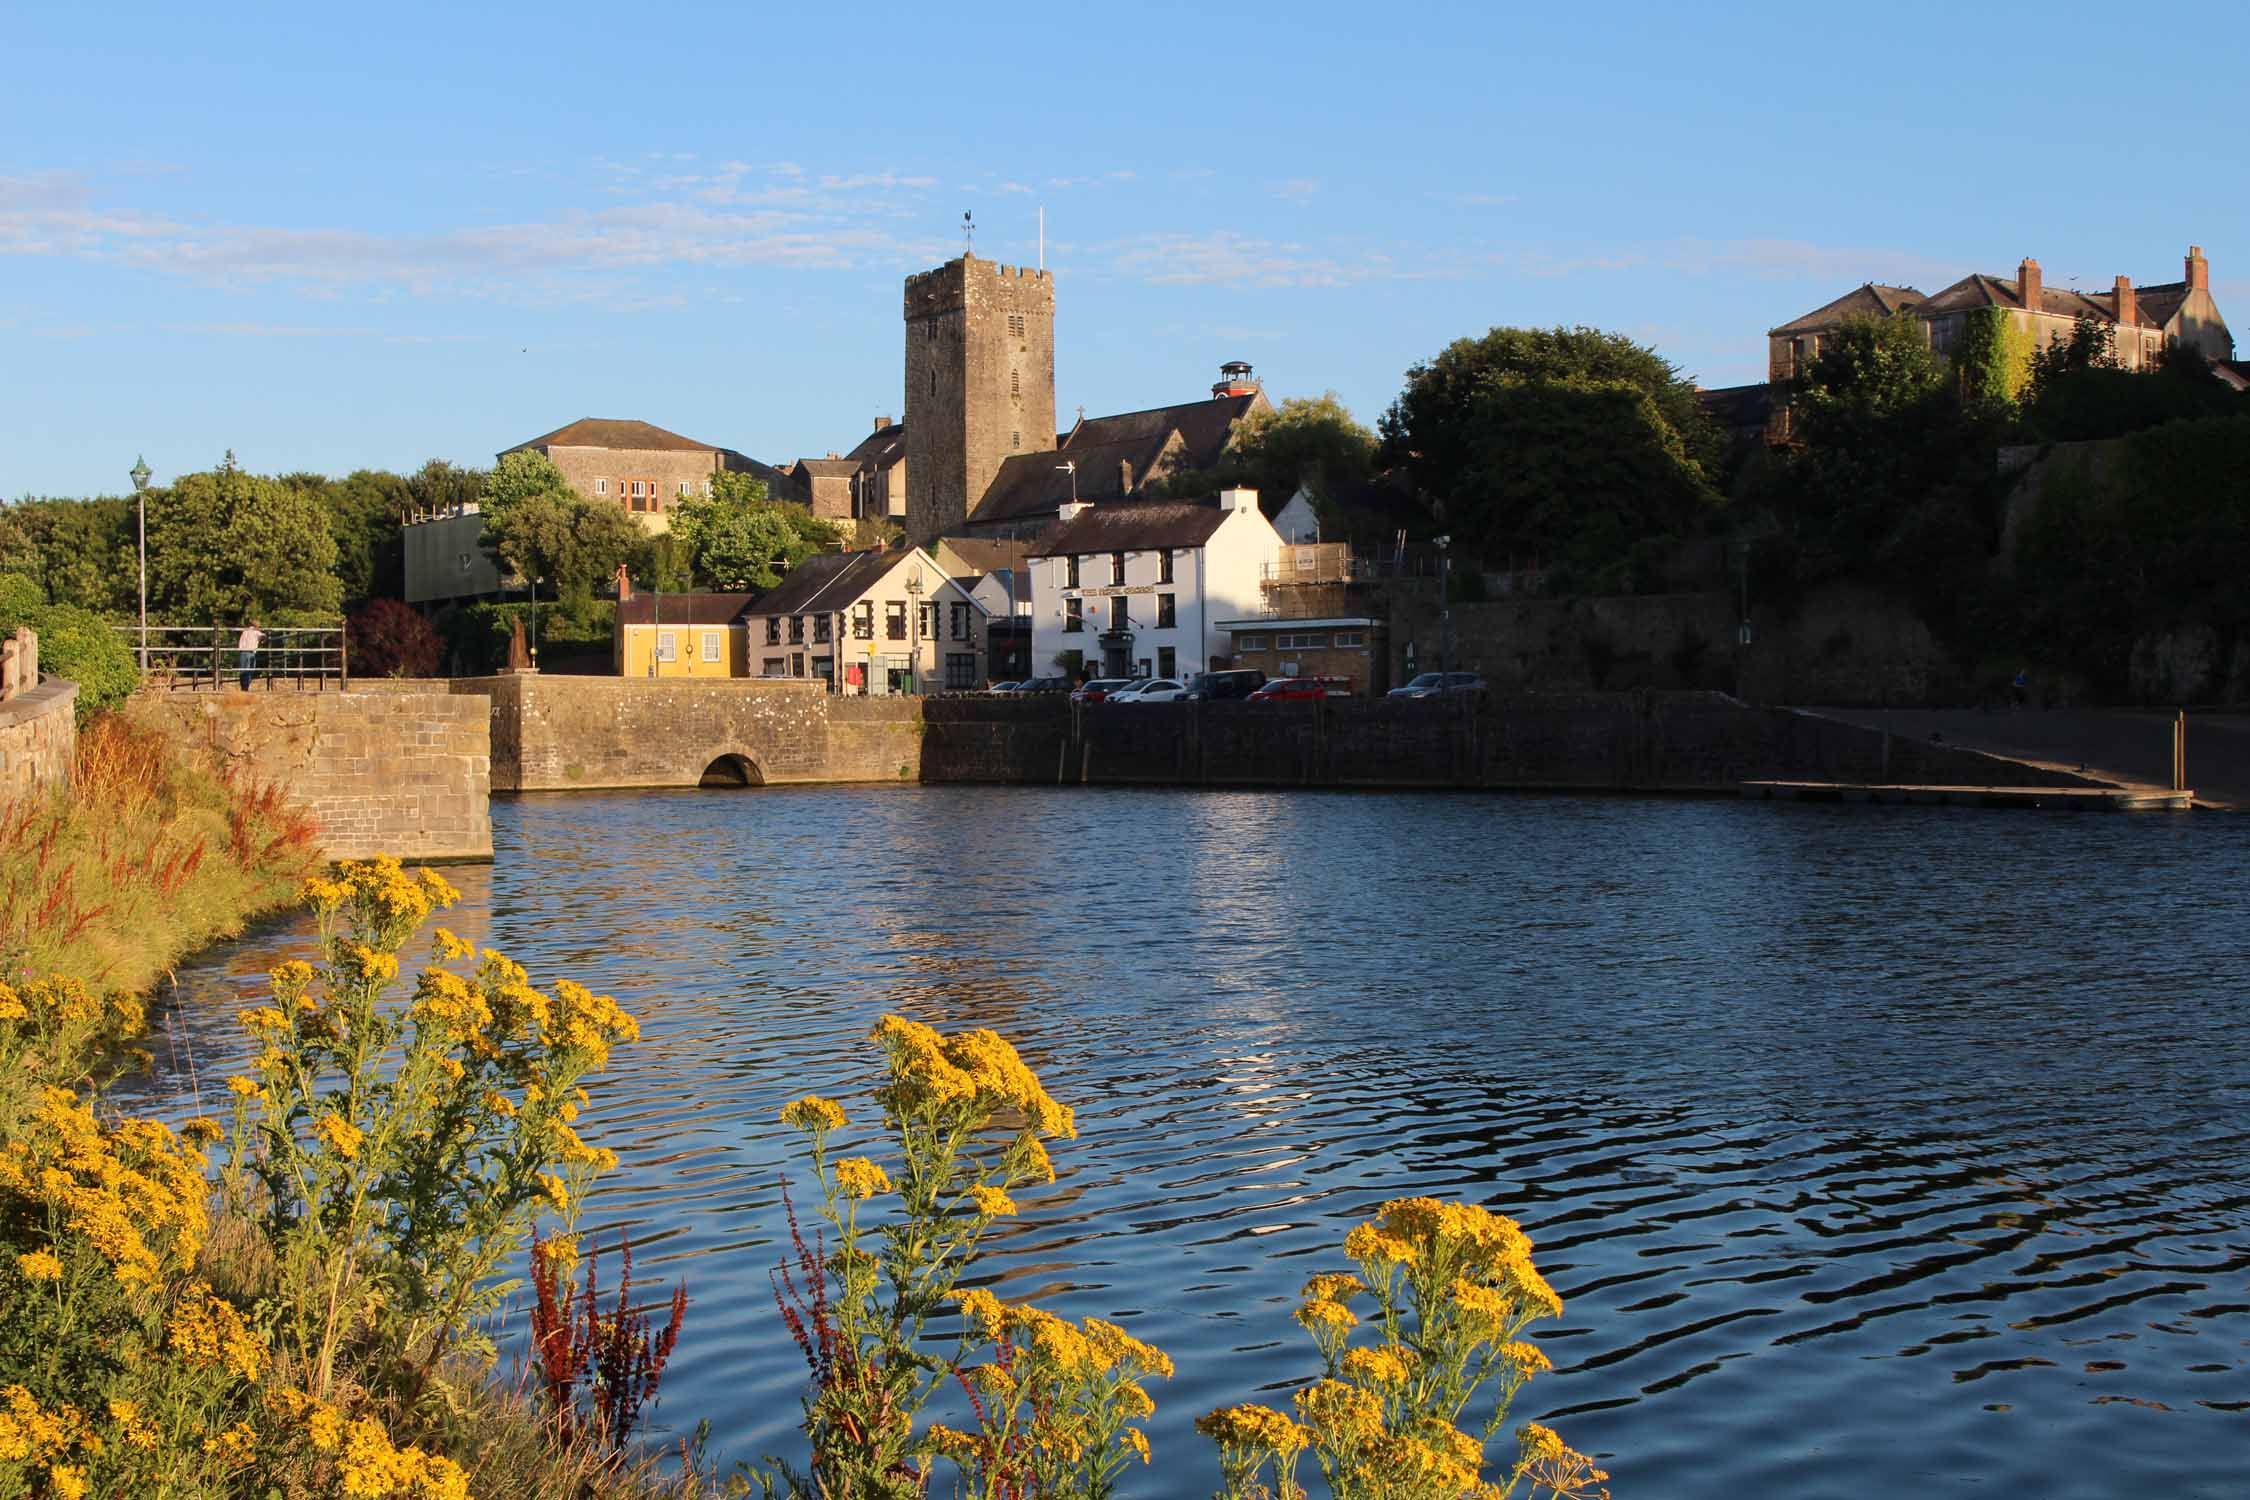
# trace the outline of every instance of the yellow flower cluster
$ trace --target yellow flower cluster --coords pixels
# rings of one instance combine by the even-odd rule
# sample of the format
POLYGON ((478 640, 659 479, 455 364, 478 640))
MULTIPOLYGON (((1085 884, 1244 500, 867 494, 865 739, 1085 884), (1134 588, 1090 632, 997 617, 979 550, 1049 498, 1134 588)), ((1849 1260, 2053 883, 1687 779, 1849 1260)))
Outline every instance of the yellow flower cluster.
POLYGON ((555 997, 559 1012, 550 1044, 587 1052, 593 1069, 605 1066, 611 1044, 638 1040, 639 1024, 617 1004, 613 997, 596 995, 575 982, 564 980, 556 984, 555 997))
POLYGON ((842 1128, 846 1122, 845 1113, 839 1105, 824 1097, 809 1095, 784 1106, 779 1115, 780 1120, 793 1128, 819 1134, 842 1128))
POLYGON ((58 1257, 49 1251, 36 1251, 17 1255, 17 1265, 19 1273, 29 1280, 38 1281, 58 1280, 63 1275, 63 1267, 58 1257))
POLYGON ((1214 1410, 1196 1419, 1195 1428, 1223 1448, 1255 1452, 1267 1452, 1286 1458, 1303 1450, 1311 1440, 1307 1430, 1280 1413, 1262 1405, 1248 1403, 1214 1410))
POLYGON ((301 888, 300 899, 318 913, 327 915, 348 907, 354 915, 373 924, 410 930, 428 917, 433 910, 452 906, 459 898, 459 892, 435 872, 425 868, 409 874, 394 857, 382 856, 366 861, 344 861, 338 865, 333 877, 313 877, 301 888))
POLYGON ((0 1389, 0 1461, 39 1463, 64 1458, 74 1449, 89 1445, 97 1451, 101 1441, 78 1408, 65 1402, 46 1408, 21 1384, 12 1384, 0 1389))
POLYGON ((314 1137, 345 1160, 355 1159, 365 1137, 364 1131, 333 1111, 322 1116, 312 1129, 314 1137))
POLYGON ((985 1184, 976 1184, 967 1189, 967 1195, 979 1216, 986 1218, 995 1218, 1014 1215, 1018 1208, 1010 1195, 1000 1188, 985 1184))
POLYGON ((892 1183, 884 1169, 872 1160, 864 1157, 851 1157, 838 1160, 835 1168, 838 1191, 844 1196, 856 1200, 865 1200, 877 1194, 892 1191, 892 1183))
POLYGON ((443 961, 451 962, 469 959, 475 955, 475 945, 459 937, 443 926, 433 930, 432 951, 443 961))
POLYGON ((1403 1350, 1385 1347, 1351 1349, 1342 1357, 1341 1368, 1348 1378, 1362 1385, 1387 1388, 1404 1384, 1410 1373, 1403 1350))
POLYGON ((39 1104, 17 1137, 0 1147, 0 1210, 22 1215, 59 1216, 71 1234, 82 1238, 109 1264, 120 1283, 130 1288, 155 1284, 164 1258, 183 1265, 192 1262, 208 1228, 205 1157, 159 1121, 127 1120, 104 1126, 69 1090, 45 1086, 39 1104))
POLYGON ((249 1329, 238 1311, 228 1302, 214 1294, 205 1282, 189 1282, 177 1299, 166 1325, 166 1344, 192 1366, 221 1365, 243 1380, 256 1380, 266 1364, 266 1347, 249 1329))
POLYGON ((140 1001, 118 990, 97 997, 81 980, 63 974, 27 983, 19 989, 0 981, 0 1023, 25 1023, 29 1029, 49 1035, 67 1028, 92 1028, 104 1036, 122 1040, 142 1035, 146 1030, 145 1009, 140 1001))
POLYGON ((1008 1042, 990 1029, 980 1028, 945 1037, 928 1026, 886 1014, 872 1033, 889 1055, 891 1082, 884 1094, 886 1104, 903 1116, 958 1107, 978 1116, 1009 1108, 1021 1112, 1040 1135, 1075 1138, 1074 1112, 1054 1100, 1008 1042))
POLYGON ((160 1442, 160 1434, 144 1420, 138 1402, 122 1399, 112 1399, 107 1402, 107 1409, 112 1422, 117 1426, 121 1439, 129 1446, 145 1450, 154 1450, 160 1442))
POLYGON ((491 1006, 482 990, 451 971, 433 968, 425 970, 419 978, 407 1012, 417 1027, 454 1044, 464 1044, 481 1037, 494 1020, 491 1006))
POLYGON ((302 1430, 306 1442, 319 1454, 334 1455, 340 1492, 351 1500, 471 1500, 466 1473, 453 1461, 428 1454, 416 1447, 396 1447, 381 1423, 371 1418, 350 1418, 331 1404, 294 1390, 283 1390, 267 1398, 269 1407, 302 1430))
POLYGON ((1317 1335, 1324 1332, 1341 1333, 1357 1325, 1359 1319, 1342 1303, 1314 1297, 1303 1303, 1294 1316, 1303 1327, 1317 1335))

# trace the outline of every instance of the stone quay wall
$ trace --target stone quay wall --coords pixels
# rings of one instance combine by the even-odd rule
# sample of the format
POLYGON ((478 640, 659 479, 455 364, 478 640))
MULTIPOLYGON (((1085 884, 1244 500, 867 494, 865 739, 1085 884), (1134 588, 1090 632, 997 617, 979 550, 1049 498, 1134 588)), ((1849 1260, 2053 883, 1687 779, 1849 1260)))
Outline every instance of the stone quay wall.
POLYGON ((0 702, 0 805, 48 786, 59 786, 69 779, 76 754, 76 683, 51 677, 0 702))
POLYGON ((1744 706, 1724 694, 1632 692, 1547 694, 1428 700, 1347 699, 1322 702, 1072 705, 1058 698, 937 699, 926 703, 921 778, 926 781, 1060 782, 1222 785, 1512 788, 1595 791, 1724 792, 1750 779, 2034 786, 2099 784, 1973 751, 1906 739, 1796 710, 1744 706))
POLYGON ((526 673, 456 681, 453 689, 489 698, 492 708, 493 787, 505 791, 697 786, 708 769, 732 766, 753 784, 915 779, 921 773, 920 699, 831 697, 818 680, 750 679, 649 680, 526 673))
POLYGON ((270 786, 317 822, 319 847, 330 859, 364 858, 383 853, 407 860, 480 860, 493 854, 490 816, 492 708, 488 698, 445 691, 400 691, 395 683, 387 691, 300 694, 143 692, 127 702, 130 718, 210 753, 223 768, 270 786))

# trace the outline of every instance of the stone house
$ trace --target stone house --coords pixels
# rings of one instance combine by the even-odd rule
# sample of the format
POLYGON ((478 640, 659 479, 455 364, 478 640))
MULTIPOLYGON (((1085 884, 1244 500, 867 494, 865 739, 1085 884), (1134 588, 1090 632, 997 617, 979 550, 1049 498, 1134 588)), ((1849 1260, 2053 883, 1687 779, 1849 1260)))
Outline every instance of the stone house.
POLYGON ((681 500, 708 492, 710 476, 721 471, 751 472, 766 480, 772 492, 781 473, 728 449, 690 439, 643 421, 585 418, 505 450, 498 457, 525 450, 546 454, 578 493, 589 501, 617 503, 647 530, 660 533, 667 529, 666 511, 681 500))
POLYGON ((1174 676, 1208 670, 1214 657, 1225 658, 1232 650, 1228 633, 1218 622, 1254 616, 1261 611, 1261 579, 1279 557, 1280 539, 1259 508, 1255 490, 1231 489, 1203 502, 1122 500, 1104 504, 1065 501, 1059 523, 1030 550, 1033 672, 1045 672, 1060 661, 1106 676, 1174 676))
POLYGON ((1794 378, 1819 354, 1823 341, 1850 315, 1907 313, 1925 326, 1932 349, 1947 354, 1959 346, 1968 315, 1979 308, 1997 308, 2040 349, 2069 338, 2078 317, 2091 317, 2109 329, 2115 354, 2123 368, 2139 370, 2154 364, 2166 346, 2192 346, 2214 363, 2232 360, 2234 341, 2210 292, 2208 262, 2199 246, 2188 247, 2181 281, 2135 287, 2128 277, 2116 276, 2110 289, 2096 293, 2047 285, 2038 260, 2024 258, 2013 278, 1974 273, 1927 297, 1914 288, 1867 284, 1810 313, 1769 330, 1769 378, 1776 382, 1794 378))
POLYGON ((921 548, 905 548, 820 555, 800 561, 780 584, 755 598, 745 610, 748 660, 753 676, 824 679, 835 690, 876 695, 975 688, 987 679, 987 609, 921 548))
POLYGON ((854 464, 851 482, 852 513, 855 517, 904 523, 907 512, 907 469, 905 428, 887 416, 875 417, 872 432, 844 456, 854 464))
POLYGON ((854 503, 857 462, 831 452, 827 457, 818 459, 798 459, 784 471, 790 482, 790 491, 785 497, 805 506, 814 517, 829 520, 850 520, 857 514, 854 503))

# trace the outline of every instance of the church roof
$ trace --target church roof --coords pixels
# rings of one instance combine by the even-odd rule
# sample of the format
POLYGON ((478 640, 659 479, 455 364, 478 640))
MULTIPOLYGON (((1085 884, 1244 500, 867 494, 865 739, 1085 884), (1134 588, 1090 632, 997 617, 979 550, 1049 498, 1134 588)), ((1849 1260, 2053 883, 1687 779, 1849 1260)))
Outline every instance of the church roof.
POLYGON ((696 441, 645 422, 626 419, 600 419, 588 417, 580 419, 545 435, 528 440, 504 451, 511 452, 550 447, 580 447, 640 451, 689 451, 715 453, 722 451, 715 445, 696 441))
POLYGON ((1768 331, 1770 336, 1783 336, 1803 332, 1822 331, 1833 327, 1849 316, 1886 317, 1921 303, 1925 296, 1915 288, 1867 283, 1811 312, 1768 331))
POLYGON ((1081 421, 1071 432, 1058 436, 1058 447, 1067 453, 1083 448, 1098 448, 1162 437, 1172 431, 1180 432, 1185 447, 1180 462, 1186 467, 1207 468, 1216 462, 1229 440, 1235 422, 1252 411, 1269 405, 1262 391, 1235 396, 1222 396, 1081 421))
POLYGON ((1134 489, 1145 483, 1173 441, 1174 428, 1167 428, 1104 445, 1076 443, 1065 449, 1013 455, 1004 460, 969 519, 979 522, 1010 520, 1051 512, 1074 497, 1083 500, 1123 499, 1127 496, 1121 464, 1131 465, 1134 489), (1075 476, 1063 466, 1075 464, 1075 476))

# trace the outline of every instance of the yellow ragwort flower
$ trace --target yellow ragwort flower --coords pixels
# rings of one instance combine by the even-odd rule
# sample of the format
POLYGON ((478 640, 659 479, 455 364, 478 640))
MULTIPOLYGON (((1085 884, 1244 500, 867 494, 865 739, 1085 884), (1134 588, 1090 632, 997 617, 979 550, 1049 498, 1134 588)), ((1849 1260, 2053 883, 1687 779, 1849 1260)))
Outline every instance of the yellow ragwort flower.
POLYGON ((1295 1319, 1310 1332, 1344 1332, 1357 1325, 1359 1319, 1344 1304, 1323 1299, 1313 1299, 1305 1302, 1296 1312, 1295 1319))
POLYGON ((563 1178, 551 1173, 542 1172, 536 1175, 536 1183, 541 1193, 557 1213, 567 1213, 570 1207, 569 1187, 563 1178))
POLYGON ((1359 1278, 1348 1273, 1322 1273, 1309 1278, 1299 1294, 1308 1299, 1344 1302, 1366 1290, 1359 1278))
POLYGON ((833 1101, 820 1096, 808 1095, 783 1107, 779 1115, 780 1121, 792 1127, 818 1134, 842 1128, 846 1122, 845 1112, 833 1101))
POLYGON ((1348 1350, 1343 1357, 1341 1368, 1347 1377, 1364 1385, 1386 1388, 1402 1385, 1410 1375, 1407 1363, 1399 1353, 1389 1348, 1375 1347, 1348 1350))
POLYGON ((345 1160, 355 1159, 366 1135, 364 1131, 335 1113, 325 1113, 314 1126, 312 1133, 318 1140, 345 1160))
POLYGON ((1195 1420, 1196 1429, 1225 1448, 1258 1452, 1271 1452, 1285 1458, 1304 1449, 1310 1441, 1310 1435, 1305 1428, 1269 1407, 1252 1403, 1214 1410, 1195 1420))
POLYGON ((228 1089, 236 1096, 246 1099, 256 1100, 264 1098, 264 1088, 258 1081, 246 1076, 237 1075, 226 1079, 228 1089))
POLYGON ((892 1183, 884 1169, 872 1160, 864 1157, 850 1157, 838 1160, 835 1168, 838 1191, 846 1197, 857 1200, 865 1200, 880 1192, 892 1191, 892 1183))
POLYGON ((36 1251, 17 1255, 17 1266, 20 1273, 29 1280, 38 1281, 58 1280, 63 1274, 63 1267, 59 1258, 49 1251, 36 1251))
POLYGON ((475 949, 473 944, 460 938, 447 928, 439 927, 434 929, 432 949, 444 961, 456 961, 474 957, 475 949))
POLYGON ((1013 1215, 1018 1211, 1015 1202, 1005 1191, 989 1185, 979 1184, 969 1188, 967 1194, 979 1215, 986 1218, 994 1218, 1013 1215))

